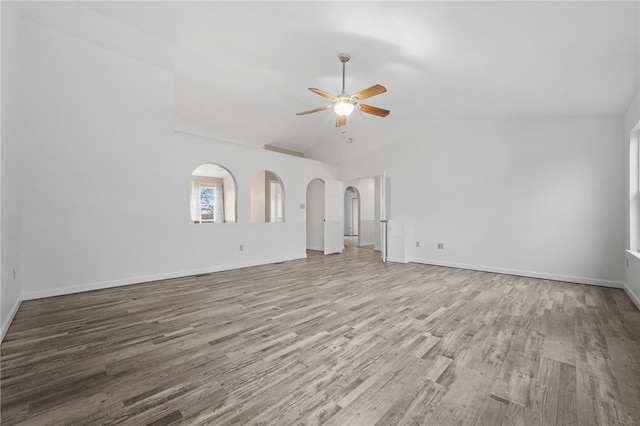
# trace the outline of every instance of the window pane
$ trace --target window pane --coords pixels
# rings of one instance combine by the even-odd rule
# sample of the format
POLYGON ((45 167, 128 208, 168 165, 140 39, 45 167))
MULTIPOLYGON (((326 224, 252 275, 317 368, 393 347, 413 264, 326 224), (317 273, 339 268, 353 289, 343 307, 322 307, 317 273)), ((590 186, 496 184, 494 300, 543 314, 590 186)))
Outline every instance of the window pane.
POLYGON ((202 205, 203 204, 210 204, 210 205, 214 204, 214 188, 208 187, 201 187, 200 196, 202 205))
POLYGON ((201 221, 214 221, 214 208, 215 192, 215 188, 209 187, 200 187, 201 221))
POLYGON ((211 205, 202 205, 201 208, 201 220, 213 220, 214 216, 213 206, 211 205))

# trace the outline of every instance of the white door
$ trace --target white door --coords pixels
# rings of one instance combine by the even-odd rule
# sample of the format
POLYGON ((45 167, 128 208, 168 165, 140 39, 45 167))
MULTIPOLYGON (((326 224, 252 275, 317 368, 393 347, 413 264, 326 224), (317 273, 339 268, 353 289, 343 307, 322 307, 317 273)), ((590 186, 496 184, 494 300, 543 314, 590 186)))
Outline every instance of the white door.
POLYGON ((389 183, 389 179, 383 171, 383 174, 380 178, 380 189, 379 193, 380 201, 380 229, 381 253, 382 261, 386 262, 388 253, 387 252, 388 247, 387 242, 388 235, 387 234, 388 229, 387 228, 390 210, 389 200, 390 202, 389 191, 390 187, 389 183))
POLYGON ((344 193, 343 182, 329 179, 324 179, 324 254, 341 253, 344 248, 344 193))

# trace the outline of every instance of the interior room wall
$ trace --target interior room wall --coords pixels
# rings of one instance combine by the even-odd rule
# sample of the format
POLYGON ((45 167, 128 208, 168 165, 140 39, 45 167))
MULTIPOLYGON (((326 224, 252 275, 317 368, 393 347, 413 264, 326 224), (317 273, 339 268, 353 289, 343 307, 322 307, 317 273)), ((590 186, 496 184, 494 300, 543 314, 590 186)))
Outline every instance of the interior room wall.
MULTIPOLYGON (((307 184, 315 177, 333 177, 335 169, 316 161, 180 133, 173 130, 173 76, 170 72, 23 19, 20 46, 24 63, 21 81, 25 88, 22 98, 25 112, 20 150, 20 194, 37 194, 38 207, 23 205, 19 212, 20 219, 8 225, 21 227, 22 294, 27 299, 266 263, 305 257, 305 210, 298 207, 305 202, 307 184), (203 163, 221 163, 233 173, 237 186, 238 223, 199 225, 189 223, 189 180, 194 168, 203 163), (252 225, 250 221, 250 183, 254 175, 268 167, 280 176, 287 190, 285 223, 252 225)), ((227 194, 225 204, 232 202, 227 194)))
POLYGON ((341 176, 368 176, 385 169, 391 185, 391 219, 406 222, 411 250, 407 259, 419 262, 618 287, 622 286, 623 209, 622 120, 619 116, 572 118, 489 119, 477 120, 438 120, 406 123, 411 130, 376 151, 346 160, 339 165, 341 176))
POLYGON ((314 179, 309 184, 306 193, 306 249, 324 251, 324 185, 322 181, 318 179, 314 179))
MULTIPOLYGON (((16 3, 0 2, 1 26, 1 61, 2 65, 1 84, 1 134, 0 157, 1 185, 0 216, 1 220, 0 235, 0 254, 1 258, 0 275, 0 342, 4 336, 22 300, 22 268, 20 256, 20 219, 19 158, 20 136, 19 124, 20 96, 20 14, 16 3)), ((29 198, 33 203, 37 203, 37 196, 29 198)))

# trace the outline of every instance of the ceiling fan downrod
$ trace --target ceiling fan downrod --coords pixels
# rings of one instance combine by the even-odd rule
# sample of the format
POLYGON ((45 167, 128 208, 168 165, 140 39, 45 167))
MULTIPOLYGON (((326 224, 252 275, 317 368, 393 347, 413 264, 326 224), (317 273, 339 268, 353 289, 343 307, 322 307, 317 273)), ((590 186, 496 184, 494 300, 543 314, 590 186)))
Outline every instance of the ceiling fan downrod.
POLYGON ((346 54, 342 53, 337 56, 342 64, 342 94, 345 94, 345 73, 346 63, 350 60, 350 56, 346 54))

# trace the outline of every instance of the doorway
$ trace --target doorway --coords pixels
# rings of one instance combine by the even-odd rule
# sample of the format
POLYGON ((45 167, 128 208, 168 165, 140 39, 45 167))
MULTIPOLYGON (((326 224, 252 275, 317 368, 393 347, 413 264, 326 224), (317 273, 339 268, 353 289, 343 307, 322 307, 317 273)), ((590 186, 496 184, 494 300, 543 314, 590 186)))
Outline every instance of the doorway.
POLYGON ((307 188, 306 232, 307 240, 306 246, 308 250, 322 250, 325 254, 341 253, 344 249, 344 206, 343 201, 344 187, 342 181, 326 178, 311 180, 307 188))
POLYGON ((356 246, 359 246, 360 212, 360 195, 358 189, 352 186, 346 188, 344 195, 344 227, 345 245, 351 245, 346 243, 348 242, 354 241, 356 246))
POLYGON ((307 186, 306 197, 306 212, 306 250, 324 251, 324 254, 341 253, 346 245, 360 247, 371 246, 372 250, 381 251, 383 246, 382 239, 382 226, 381 219, 387 217, 382 211, 382 206, 388 206, 388 199, 385 194, 383 182, 389 179, 382 176, 357 178, 344 182, 322 177, 312 179, 307 186))

